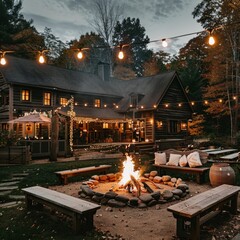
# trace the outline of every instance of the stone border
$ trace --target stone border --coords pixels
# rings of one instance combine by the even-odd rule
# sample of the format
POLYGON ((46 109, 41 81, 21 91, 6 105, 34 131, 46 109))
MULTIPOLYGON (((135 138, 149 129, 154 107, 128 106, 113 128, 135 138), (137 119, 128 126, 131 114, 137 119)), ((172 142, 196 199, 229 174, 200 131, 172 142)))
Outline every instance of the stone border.
POLYGON ((152 171, 149 173, 145 173, 142 181, 148 181, 148 180, 160 185, 164 184, 176 188, 173 190, 165 190, 161 193, 160 191, 155 191, 151 193, 145 193, 137 197, 129 198, 122 194, 118 194, 112 190, 105 193, 96 192, 94 189, 98 184, 106 182, 112 182, 116 181, 120 179, 121 173, 111 173, 104 175, 93 175, 89 181, 83 182, 81 186, 80 185, 79 197, 82 198, 91 200, 101 205, 107 205, 113 207, 121 208, 126 206, 143 208, 166 203, 184 198, 189 192, 189 188, 187 184, 183 182, 180 178, 172 178, 168 175, 160 176, 157 175, 157 171, 152 171))

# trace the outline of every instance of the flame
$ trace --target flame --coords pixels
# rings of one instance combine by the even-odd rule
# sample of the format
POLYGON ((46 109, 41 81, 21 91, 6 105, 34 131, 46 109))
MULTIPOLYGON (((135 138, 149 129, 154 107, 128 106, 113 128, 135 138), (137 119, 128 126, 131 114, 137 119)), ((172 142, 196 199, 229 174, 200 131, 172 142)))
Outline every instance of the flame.
POLYGON ((126 156, 127 158, 123 163, 123 169, 122 178, 120 182, 119 183, 120 186, 124 185, 129 181, 131 181, 131 175, 133 176, 137 179, 139 179, 140 175, 140 171, 138 171, 140 170, 134 171, 134 162, 132 161, 132 157, 128 156, 126 156))

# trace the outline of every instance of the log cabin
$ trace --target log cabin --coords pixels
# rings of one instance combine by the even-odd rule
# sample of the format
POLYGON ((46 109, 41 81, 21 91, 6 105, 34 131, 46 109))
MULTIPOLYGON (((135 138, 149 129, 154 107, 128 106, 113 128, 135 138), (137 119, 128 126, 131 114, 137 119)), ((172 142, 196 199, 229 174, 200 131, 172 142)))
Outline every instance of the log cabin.
MULTIPOLYGON (((129 80, 122 80, 110 77, 108 65, 103 63, 98 64, 98 72, 95 74, 69 70, 45 64, 40 64, 34 61, 11 56, 7 56, 7 64, 0 67, 0 130, 8 129, 12 126, 7 122, 23 115, 27 112, 33 111, 44 112, 48 115, 57 109, 61 118, 69 117, 69 106, 64 107, 72 96, 74 100, 74 144, 80 144, 102 142, 154 142, 166 139, 185 139, 188 135, 188 120, 191 119, 193 111, 190 103, 179 76, 177 72, 171 71, 157 75, 145 77, 139 77, 129 80)), ((18 128, 24 138, 26 135, 26 126, 18 128)), ((42 131, 42 137, 45 138, 43 128, 37 126, 35 133, 42 131)))

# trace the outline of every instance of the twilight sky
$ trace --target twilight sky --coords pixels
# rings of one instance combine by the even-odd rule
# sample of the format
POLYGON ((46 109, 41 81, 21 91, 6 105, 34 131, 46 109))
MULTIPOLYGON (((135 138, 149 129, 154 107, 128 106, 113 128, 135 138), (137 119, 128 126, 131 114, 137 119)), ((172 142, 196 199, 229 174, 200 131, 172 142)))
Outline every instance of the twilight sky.
MULTIPOLYGON (((149 35, 150 41, 159 40, 165 38, 169 38, 185 34, 196 32, 203 30, 200 24, 198 24, 192 16, 192 12, 197 4, 201 2, 201 0, 113 0, 124 3, 124 17, 139 18, 141 24, 146 30, 146 35, 149 35)), ((75 39, 79 39, 80 35, 81 35, 94 30, 89 22, 92 16, 92 0, 22 0, 23 4, 22 12, 26 20, 33 19, 33 24, 39 32, 43 32, 45 27, 51 28, 54 35, 64 42, 75 39)), ((168 47, 163 49, 160 41, 148 45, 149 48, 156 50, 163 50, 170 53, 178 53, 176 51, 196 35, 192 35, 187 37, 182 37, 178 39, 171 39, 168 47)))

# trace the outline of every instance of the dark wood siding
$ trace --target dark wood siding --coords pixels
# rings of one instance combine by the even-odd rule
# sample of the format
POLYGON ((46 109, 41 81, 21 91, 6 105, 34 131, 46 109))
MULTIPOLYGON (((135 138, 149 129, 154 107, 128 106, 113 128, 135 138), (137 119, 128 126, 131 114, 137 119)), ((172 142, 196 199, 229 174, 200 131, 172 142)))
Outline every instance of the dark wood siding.
POLYGON ((157 108, 154 113, 155 140, 167 138, 181 138, 187 135, 187 130, 181 130, 181 123, 186 123, 187 125, 188 120, 192 115, 192 110, 185 95, 179 82, 177 79, 174 79, 167 92, 157 108), (171 125, 175 124, 176 122, 177 126, 177 132, 171 132, 171 125), (165 105, 168 104, 168 107, 165 105), (181 104, 181 106, 178 105, 181 104))

